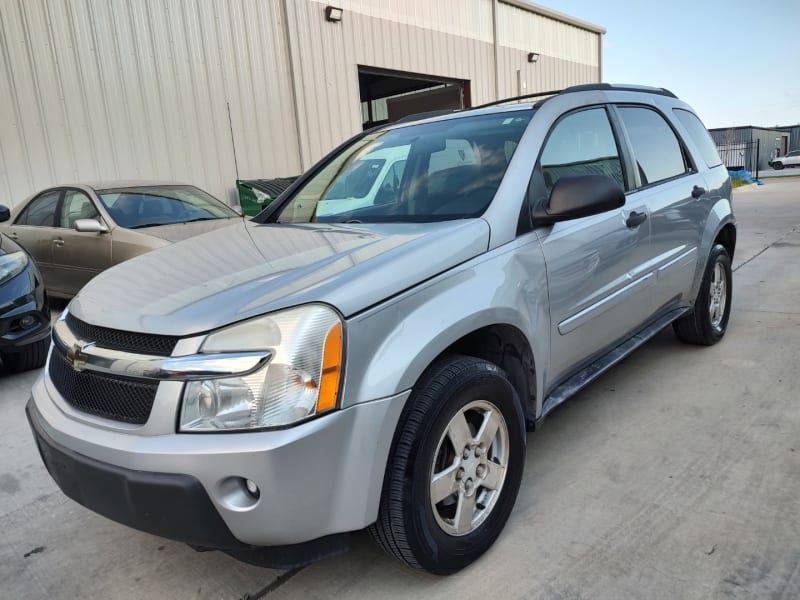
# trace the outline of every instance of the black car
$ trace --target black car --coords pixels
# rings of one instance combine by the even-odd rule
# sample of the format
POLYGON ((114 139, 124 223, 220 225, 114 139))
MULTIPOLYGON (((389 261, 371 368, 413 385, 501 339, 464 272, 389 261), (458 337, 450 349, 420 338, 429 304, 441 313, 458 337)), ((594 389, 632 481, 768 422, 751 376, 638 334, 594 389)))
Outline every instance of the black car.
POLYGON ((41 275, 35 263, 25 250, 12 240, 4 235, 0 234, 0 358, 6 371, 19 372, 44 366, 50 341, 50 313, 41 275))

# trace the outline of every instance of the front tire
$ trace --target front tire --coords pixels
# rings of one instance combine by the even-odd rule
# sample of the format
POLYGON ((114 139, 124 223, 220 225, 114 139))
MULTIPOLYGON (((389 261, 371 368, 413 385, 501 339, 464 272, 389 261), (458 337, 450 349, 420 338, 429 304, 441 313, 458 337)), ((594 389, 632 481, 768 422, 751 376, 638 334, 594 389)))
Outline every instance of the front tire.
POLYGON ((727 329, 732 301, 732 274, 730 258, 724 246, 717 244, 712 248, 693 312, 675 321, 672 326, 678 338, 685 343, 710 346, 721 340, 727 329))
POLYGON ((490 547, 502 530, 512 510, 522 478, 525 454, 525 433, 523 412, 514 389, 501 369, 485 360, 469 357, 452 357, 435 365, 416 387, 404 410, 395 436, 384 482, 378 518, 370 528, 371 536, 386 552, 410 566, 438 574, 451 574, 472 563, 490 547))
POLYGON ((776 162, 772 164, 774 170, 782 170, 784 167, 783 163, 779 162, 776 162))

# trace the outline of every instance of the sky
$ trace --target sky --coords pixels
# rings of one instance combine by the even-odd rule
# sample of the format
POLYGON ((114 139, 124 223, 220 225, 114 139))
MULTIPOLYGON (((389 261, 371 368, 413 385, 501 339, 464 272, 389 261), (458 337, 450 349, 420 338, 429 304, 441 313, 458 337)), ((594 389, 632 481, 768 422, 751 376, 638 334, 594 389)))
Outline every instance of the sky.
POLYGON ((667 88, 694 108, 709 128, 745 125, 767 126, 800 124, 800 0, 772 0, 759 2, 742 0, 672 0, 664 2, 633 0, 533 0, 538 4, 598 25, 607 30, 603 42, 603 81, 610 83, 631 83, 667 88))

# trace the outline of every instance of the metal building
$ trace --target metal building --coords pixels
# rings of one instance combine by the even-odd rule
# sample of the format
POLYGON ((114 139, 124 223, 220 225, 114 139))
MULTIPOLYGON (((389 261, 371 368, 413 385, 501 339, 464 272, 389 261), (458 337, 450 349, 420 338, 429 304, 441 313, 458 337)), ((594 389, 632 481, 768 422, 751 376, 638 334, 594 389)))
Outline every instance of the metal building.
POLYGON ((769 168, 768 163, 777 156, 783 156, 792 150, 800 150, 800 125, 769 128, 757 127, 748 125, 726 128, 718 128, 709 130, 724 163, 730 168, 743 168, 753 171, 757 170, 762 171, 769 168))
POLYGON ((503 97, 601 81, 602 28, 521 0, 330 0, 335 6, 319 0, 0 0, 0 204, 14 205, 38 189, 58 183, 119 179, 161 179, 189 181, 234 204, 235 179, 297 175, 345 138, 374 123, 433 108, 472 106, 503 97))

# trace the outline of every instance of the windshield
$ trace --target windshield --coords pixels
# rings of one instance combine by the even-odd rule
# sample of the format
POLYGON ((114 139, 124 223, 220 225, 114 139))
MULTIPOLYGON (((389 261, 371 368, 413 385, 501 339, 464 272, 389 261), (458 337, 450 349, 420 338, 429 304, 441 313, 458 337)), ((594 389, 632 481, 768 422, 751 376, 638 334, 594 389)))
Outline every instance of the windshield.
POLYGON ((530 110, 443 120, 369 134, 351 144, 294 193, 292 199, 277 213, 277 223, 336 222, 426 222, 476 217, 484 212, 493 198, 520 139, 533 114, 530 110))
POLYGON ((132 229, 153 226, 214 219, 239 217, 237 213, 212 196, 193 186, 174 186, 170 185, 120 188, 97 191, 99 198, 113 219, 120 227, 132 229))

